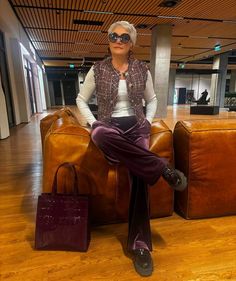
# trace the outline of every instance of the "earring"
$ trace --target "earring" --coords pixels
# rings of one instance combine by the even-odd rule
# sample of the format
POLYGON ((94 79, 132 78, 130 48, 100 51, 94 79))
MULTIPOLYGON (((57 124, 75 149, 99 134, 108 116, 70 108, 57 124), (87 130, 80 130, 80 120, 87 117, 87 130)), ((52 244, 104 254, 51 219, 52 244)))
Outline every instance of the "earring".
POLYGON ((134 57, 134 54, 132 50, 130 49, 128 54, 128 58, 131 59, 135 58, 134 57))

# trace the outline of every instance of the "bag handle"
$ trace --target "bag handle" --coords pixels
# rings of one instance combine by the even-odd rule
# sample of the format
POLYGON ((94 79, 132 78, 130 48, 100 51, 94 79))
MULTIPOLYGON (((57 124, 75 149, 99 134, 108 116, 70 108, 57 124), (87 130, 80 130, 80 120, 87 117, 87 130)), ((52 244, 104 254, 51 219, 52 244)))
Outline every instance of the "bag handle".
POLYGON ((74 179, 74 194, 77 195, 78 195, 78 177, 76 169, 73 163, 65 162, 63 163, 58 166, 54 177, 52 189, 52 193, 55 194, 57 193, 57 176, 58 172, 61 167, 68 167, 73 171, 74 179))

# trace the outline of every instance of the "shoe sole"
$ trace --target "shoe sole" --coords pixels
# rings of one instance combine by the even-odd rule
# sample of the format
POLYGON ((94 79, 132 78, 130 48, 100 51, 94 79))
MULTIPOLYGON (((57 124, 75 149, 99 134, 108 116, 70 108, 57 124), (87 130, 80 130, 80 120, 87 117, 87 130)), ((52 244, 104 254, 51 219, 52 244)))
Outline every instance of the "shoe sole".
POLYGON ((153 263, 151 263, 150 267, 146 269, 144 269, 141 267, 139 267, 134 261, 134 266, 137 273, 140 275, 144 277, 151 276, 153 271, 153 263))

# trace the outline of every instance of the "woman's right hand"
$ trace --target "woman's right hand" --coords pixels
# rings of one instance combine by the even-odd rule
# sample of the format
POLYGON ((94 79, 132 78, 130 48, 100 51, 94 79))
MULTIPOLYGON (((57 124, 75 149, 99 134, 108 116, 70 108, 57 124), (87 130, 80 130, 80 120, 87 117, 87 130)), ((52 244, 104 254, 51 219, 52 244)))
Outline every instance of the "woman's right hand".
POLYGON ((104 123, 102 122, 97 120, 93 122, 91 128, 93 129, 97 128, 97 127, 102 125, 104 123))

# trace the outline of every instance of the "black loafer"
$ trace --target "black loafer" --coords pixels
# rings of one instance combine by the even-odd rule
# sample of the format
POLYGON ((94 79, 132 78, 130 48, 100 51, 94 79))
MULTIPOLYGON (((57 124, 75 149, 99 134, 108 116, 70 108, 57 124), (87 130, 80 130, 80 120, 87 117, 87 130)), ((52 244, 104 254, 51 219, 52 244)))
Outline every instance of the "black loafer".
POLYGON ((187 179, 184 174, 180 171, 176 169, 174 169, 170 167, 166 167, 162 175, 163 177, 168 183, 172 188, 178 191, 183 191, 187 186, 187 179))
POLYGON ((146 249, 136 249, 132 251, 133 255, 133 259, 134 265, 136 272, 142 276, 149 276, 152 274, 153 270, 153 265, 152 258, 149 251, 146 249))

